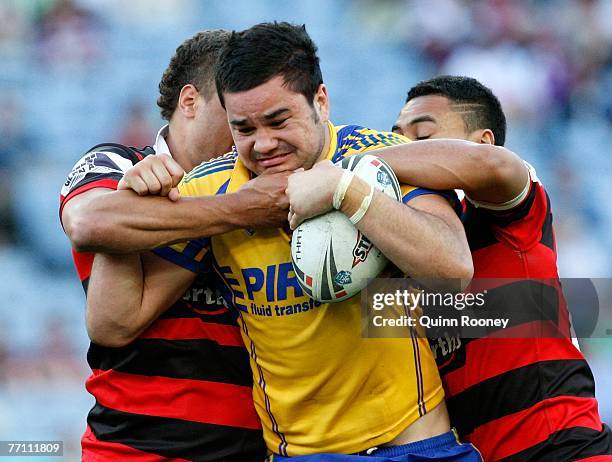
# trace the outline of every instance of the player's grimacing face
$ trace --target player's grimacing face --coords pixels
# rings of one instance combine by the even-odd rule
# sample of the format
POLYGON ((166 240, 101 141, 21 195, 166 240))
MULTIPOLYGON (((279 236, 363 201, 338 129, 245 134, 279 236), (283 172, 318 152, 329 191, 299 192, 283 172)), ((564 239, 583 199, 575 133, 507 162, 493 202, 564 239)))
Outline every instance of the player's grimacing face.
POLYGON ((247 168, 258 175, 293 170, 302 167, 306 169, 312 167, 320 155, 325 144, 327 133, 328 105, 326 89, 321 85, 312 106, 302 94, 294 92, 286 87, 282 76, 278 76, 253 89, 241 92, 224 94, 227 116, 234 141, 240 158, 247 168))
POLYGON ((416 141, 419 140, 445 138, 460 139, 470 139, 465 127, 461 114, 453 109, 448 98, 438 95, 429 95, 414 98, 404 105, 393 127, 393 131, 416 141))

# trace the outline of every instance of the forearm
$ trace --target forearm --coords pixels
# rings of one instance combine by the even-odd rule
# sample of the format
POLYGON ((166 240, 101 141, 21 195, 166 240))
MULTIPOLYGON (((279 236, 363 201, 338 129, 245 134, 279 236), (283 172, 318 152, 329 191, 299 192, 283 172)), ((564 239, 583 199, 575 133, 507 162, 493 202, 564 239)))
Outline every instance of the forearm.
POLYGON ((370 152, 386 160, 395 172, 400 182, 437 190, 450 189, 463 189, 471 198, 495 202, 502 202, 515 196, 525 184, 527 180, 527 173, 520 158, 503 147, 486 144, 479 144, 464 140, 446 139, 420 141, 396 146, 370 152))
POLYGON ((409 207, 381 192, 361 178, 326 161, 318 164, 309 171, 295 173, 290 177, 288 191, 291 205, 290 224, 294 229, 304 220, 328 211, 333 207, 337 208, 355 223, 358 229, 398 267, 410 276, 424 278, 450 278, 469 279, 473 272, 471 256, 463 227, 457 215, 445 198, 433 194, 420 195, 410 200, 409 207))
POLYGON ((182 198, 174 203, 165 197, 153 196, 141 197, 131 191, 123 190, 101 195, 86 204, 82 204, 70 226, 71 234, 67 231, 77 250, 113 253, 123 253, 147 250, 173 243, 201 237, 215 235, 236 229, 242 225, 248 217, 243 212, 247 205, 243 204, 244 195, 238 193, 215 196, 182 198))
POLYGON ((96 343, 107 346, 116 347, 123 346, 131 342, 150 326, 158 317, 178 300, 195 278, 195 273, 183 269, 149 252, 141 254, 127 254, 123 255, 97 254, 94 260, 87 296, 87 329, 91 339, 96 343))
POLYGON ((87 330, 91 340, 95 343, 105 346, 114 347, 122 346, 130 342, 134 336, 135 332, 139 331, 142 323, 139 319, 140 315, 144 288, 144 277, 140 254, 111 255, 105 254, 96 254, 94 261, 88 289, 86 319, 87 330))
POLYGON ((470 279, 472 274, 472 263, 469 250, 459 230, 455 229, 439 217, 392 200, 376 190, 368 211, 358 223, 357 228, 366 236, 399 268, 405 273, 415 278, 456 279, 470 279))

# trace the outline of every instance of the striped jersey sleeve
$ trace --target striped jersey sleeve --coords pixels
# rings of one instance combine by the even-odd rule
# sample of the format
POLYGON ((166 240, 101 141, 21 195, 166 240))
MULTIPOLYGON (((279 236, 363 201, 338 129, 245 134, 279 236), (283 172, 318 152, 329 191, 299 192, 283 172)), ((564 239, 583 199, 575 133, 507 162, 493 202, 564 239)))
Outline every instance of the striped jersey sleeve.
POLYGON ((74 197, 91 189, 100 188, 116 189, 118 183, 126 171, 146 156, 154 153, 153 148, 147 147, 140 150, 117 144, 109 143, 94 146, 75 163, 62 186, 60 194, 60 223, 61 221, 61 213, 66 203, 74 197))
MULTIPOLYGON (((225 194, 237 156, 237 152, 233 151, 225 155, 200 164, 185 176, 178 187, 181 196, 188 197, 225 194)), ((204 270, 206 265, 205 257, 209 251, 210 240, 206 237, 187 242, 179 243, 169 246, 155 249, 153 253, 186 269, 196 273, 204 270)))

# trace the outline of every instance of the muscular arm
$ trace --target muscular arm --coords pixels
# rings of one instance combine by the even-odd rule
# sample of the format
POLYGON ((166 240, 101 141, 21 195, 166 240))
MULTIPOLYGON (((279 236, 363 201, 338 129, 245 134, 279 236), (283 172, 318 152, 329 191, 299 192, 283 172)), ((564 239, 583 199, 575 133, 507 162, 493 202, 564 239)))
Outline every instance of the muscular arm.
MULTIPOLYGON (((416 197, 410 201, 408 206, 396 201, 376 190, 369 207, 357 226, 383 253, 405 273, 417 278, 470 279, 473 272, 472 261, 464 230, 456 214, 445 199, 436 195, 425 195, 416 197)), ((303 220, 330 210, 334 192, 344 171, 327 161, 316 164, 310 171, 295 173, 289 178, 288 193, 291 205, 290 222, 293 228, 303 220)), ((363 180, 354 176, 342 202, 341 211, 349 216, 353 215, 364 197, 364 191, 370 191, 370 186, 363 180)))
POLYGON ((62 220, 66 233, 77 251, 112 252, 120 253, 147 250, 171 243, 227 232, 238 228, 248 221, 248 199, 237 193, 218 196, 191 198, 182 198, 175 202, 170 201, 167 197, 153 196, 142 197, 129 190, 116 191, 108 189, 93 189, 71 199, 65 206, 62 212, 62 220))
POLYGON ((371 205, 365 215, 357 224, 357 228, 366 236, 399 268, 405 273, 415 278, 456 279, 470 280, 473 273, 472 260, 462 224, 446 199, 437 195, 424 195, 412 199, 408 206, 396 201, 376 190, 371 205))
POLYGON ((104 188, 96 188, 74 197, 67 202, 62 211, 62 222, 66 233, 75 249, 81 251, 116 253, 137 252, 191 239, 219 234, 240 228, 276 226, 286 219, 286 201, 284 194, 286 175, 270 176, 253 180, 237 192, 223 195, 200 197, 187 197, 174 201, 162 196, 141 196, 130 190, 115 190, 104 188))
POLYGON ((519 196, 528 182, 528 171, 520 157, 503 147, 486 144, 479 144, 464 140, 438 139, 436 140, 427 140, 371 151, 370 153, 381 157, 389 164, 396 174, 400 182, 432 189, 462 189, 471 199, 496 204, 507 202, 519 196))
POLYGON ((86 319, 87 330, 91 340, 95 343, 110 347, 120 347, 128 344, 141 334, 145 329, 178 299, 195 279, 196 274, 147 252, 142 254, 111 255, 98 253, 95 257, 88 289, 86 319))

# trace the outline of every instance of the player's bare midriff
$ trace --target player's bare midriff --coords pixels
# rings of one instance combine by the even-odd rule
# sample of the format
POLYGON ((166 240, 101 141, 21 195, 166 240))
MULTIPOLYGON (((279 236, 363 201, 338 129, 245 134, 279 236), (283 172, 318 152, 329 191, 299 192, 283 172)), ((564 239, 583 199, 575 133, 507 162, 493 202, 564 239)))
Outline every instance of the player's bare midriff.
POLYGON ((446 406, 443 400, 439 405, 425 415, 419 418, 392 440, 382 446, 396 446, 406 444, 433 437, 446 433, 450 430, 450 423, 446 406))

